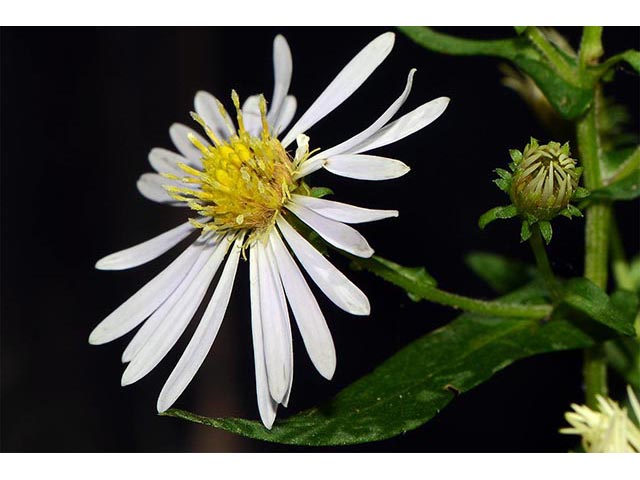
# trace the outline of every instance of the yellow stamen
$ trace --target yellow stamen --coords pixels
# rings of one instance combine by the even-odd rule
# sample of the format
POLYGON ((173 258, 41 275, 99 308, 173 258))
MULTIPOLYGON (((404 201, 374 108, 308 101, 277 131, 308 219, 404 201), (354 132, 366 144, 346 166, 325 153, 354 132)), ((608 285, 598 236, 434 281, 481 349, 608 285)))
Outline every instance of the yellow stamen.
MULTIPOLYGON (((202 170, 183 163, 177 165, 185 173, 184 177, 170 173, 162 174, 169 179, 179 182, 183 185, 165 185, 166 190, 174 200, 184 202, 203 218, 190 219, 191 224, 204 232, 215 231, 224 234, 230 233, 236 235, 246 231, 245 245, 261 238, 270 231, 285 203, 291 199, 291 193, 299 186, 299 182, 293 180, 294 166, 293 161, 277 138, 272 136, 266 116, 267 105, 264 96, 260 96, 259 102, 262 130, 259 136, 252 136, 245 128, 239 96, 232 90, 232 100, 237 112, 238 132, 233 134, 226 140, 220 139, 199 115, 192 114, 193 118, 204 130, 215 146, 204 145, 191 133, 188 137, 201 153, 202 170), (206 222, 204 217, 211 217, 206 222)), ((220 114, 226 119, 228 115, 220 103, 220 114)), ((235 132, 233 125, 228 125, 230 132, 235 132)))

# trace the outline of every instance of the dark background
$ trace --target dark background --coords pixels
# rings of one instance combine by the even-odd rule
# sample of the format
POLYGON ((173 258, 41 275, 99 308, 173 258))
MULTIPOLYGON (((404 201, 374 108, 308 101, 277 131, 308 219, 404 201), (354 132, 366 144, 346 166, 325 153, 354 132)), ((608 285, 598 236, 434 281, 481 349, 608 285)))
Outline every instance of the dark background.
MULTIPOLYGON (((133 386, 120 388, 122 340, 98 347, 86 343, 91 329, 163 267, 180 248, 147 265, 125 272, 99 272, 92 267, 100 257, 152 237, 183 221, 185 210, 160 206, 140 197, 134 184, 140 173, 151 170, 145 157, 153 146, 172 148, 167 129, 175 121, 192 124, 188 116, 196 90, 206 89, 228 103, 231 87, 243 97, 263 91, 269 99, 273 88, 271 56, 273 36, 283 32, 291 45, 295 65, 291 92, 298 98, 298 117, 341 69, 368 42, 387 29, 375 28, 21 28, 1 30, 2 303, 1 334, 1 450, 6 451, 297 451, 306 449, 263 443, 156 415, 155 399, 188 339, 188 333, 155 371, 133 386)), ((312 177, 314 184, 330 186, 340 200, 374 208, 399 208, 401 217, 359 227, 379 254, 405 264, 426 265, 443 288, 488 298, 494 294, 464 266, 463 255, 473 250, 491 250, 531 262, 529 247, 519 244, 517 222, 498 222, 482 233, 475 224, 480 213, 507 200, 493 184, 493 169, 507 165, 509 148, 523 148, 530 135, 551 140, 516 93, 501 86, 497 59, 453 58, 426 52, 398 33, 394 52, 356 94, 309 132, 314 146, 332 146, 365 128, 401 93, 410 67, 418 68, 412 94, 402 113, 443 94, 453 99, 444 116, 422 131, 379 152, 409 163, 413 171, 401 179, 382 183, 353 181, 321 173, 312 177)), ((582 401, 580 352, 567 352, 523 360, 496 375, 492 380, 456 400, 427 425, 395 439, 338 451, 565 451, 575 446, 575 439, 557 433, 570 402, 582 401)), ((363 319, 345 314, 324 299, 320 300, 334 337, 339 361, 334 381, 328 383, 314 371, 297 332, 294 337, 295 379, 290 408, 279 411, 280 417, 324 401, 414 339, 451 320, 456 313, 436 305, 412 303, 402 292, 365 273, 347 272, 372 300, 372 316, 363 319)), ((241 266, 231 306, 209 357, 176 406, 207 415, 259 418, 255 398, 246 266, 241 266)), ((549 251, 555 267, 562 276, 582 273, 582 220, 554 222, 555 236, 549 251)), ((638 77, 622 68, 610 93, 631 108, 633 129, 638 130, 638 77)), ((605 47, 610 54, 640 45, 638 28, 606 28, 605 47)), ((628 251, 638 252, 638 203, 618 208, 628 251)), ((474 39, 512 36, 511 28, 483 29, 445 29, 474 39)), ((580 30, 563 29, 575 47, 580 30)))

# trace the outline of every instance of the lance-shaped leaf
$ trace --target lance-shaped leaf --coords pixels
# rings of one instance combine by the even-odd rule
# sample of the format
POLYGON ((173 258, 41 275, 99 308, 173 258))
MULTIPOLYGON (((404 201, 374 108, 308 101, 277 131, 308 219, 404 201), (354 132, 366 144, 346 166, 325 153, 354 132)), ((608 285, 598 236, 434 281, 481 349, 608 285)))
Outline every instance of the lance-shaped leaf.
POLYGON ((490 223, 496 220, 501 219, 508 219, 513 217, 517 215, 517 210, 514 204, 510 204, 512 205, 494 207, 480 216, 478 223, 479 227, 483 229, 490 223))
MULTIPOLYGON (((575 119, 585 111, 591 103, 593 98, 593 90, 569 81, 563 78, 553 70, 549 63, 536 48, 532 46, 524 35, 498 40, 475 40, 465 39, 441 33, 426 27, 410 27, 406 26, 399 29, 418 44, 427 49, 441 53, 453 55, 481 55, 492 56, 509 60, 523 72, 531 77, 545 95, 556 111, 565 119, 575 119)), ((575 60, 558 51, 559 55, 563 56, 570 65, 575 60)))
MULTIPOLYGON (((398 352, 369 374, 343 390, 335 397, 324 405, 301 412, 283 420, 276 421, 270 432, 258 421, 236 418, 208 418, 180 410, 170 410, 165 414, 261 440, 290 444, 315 446, 356 444, 386 439, 416 428, 428 421, 457 396, 488 380, 497 372, 519 359, 543 353, 589 347, 602 340, 569 319, 557 318, 552 321, 520 320, 500 317, 463 314, 451 323, 420 338, 398 352)), ((532 286, 509 295, 505 300, 516 302, 538 301, 545 293, 540 288, 532 286)))
POLYGON ((583 313, 592 319, 603 324, 624 335, 635 335, 634 322, 638 307, 638 301, 635 294, 620 290, 610 297, 601 289, 587 278, 571 278, 563 286, 562 302, 583 313))

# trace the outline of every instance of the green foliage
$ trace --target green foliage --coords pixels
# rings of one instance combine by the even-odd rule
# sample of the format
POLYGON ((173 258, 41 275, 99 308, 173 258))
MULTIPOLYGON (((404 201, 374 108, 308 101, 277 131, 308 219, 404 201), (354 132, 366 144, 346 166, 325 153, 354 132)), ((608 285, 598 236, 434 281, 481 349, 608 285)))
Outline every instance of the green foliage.
POLYGON ((483 229, 490 223, 498 219, 507 219, 517 216, 517 211, 515 205, 509 205, 507 206, 501 206, 495 207, 481 215, 478 222, 479 227, 483 229))
POLYGON ((524 263, 495 254, 487 252, 474 252, 467 255, 465 258, 466 263, 476 275, 482 279, 499 294, 506 294, 524 285, 532 280, 535 274, 535 269, 531 266, 524 263))
MULTIPOLYGON (((260 422, 236 418, 207 418, 180 410, 169 410, 165 414, 261 440, 288 444, 318 446, 329 445, 347 445, 386 439, 416 428, 428 421, 457 396, 488 380, 496 373, 519 359, 538 354, 592 346, 601 338, 582 329, 570 320, 559 318, 546 322, 467 314, 462 315, 451 323, 418 339, 401 350, 369 374, 343 390, 327 403, 276 422, 270 432, 260 422)), ((502 299, 514 302, 539 302, 544 292, 537 287, 530 286, 502 299)))
POLYGON ((594 200, 599 200, 603 199, 610 200, 632 200, 638 198, 640 195, 640 170, 638 170, 629 174, 629 175, 602 188, 593 191, 591 197, 594 200))
POLYGON ((334 193, 330 188, 326 187, 312 187, 310 192, 312 197, 318 198, 322 198, 328 195, 333 195, 334 193))
POLYGON ((525 34, 508 39, 494 40, 474 40, 464 39, 440 33, 426 27, 400 27, 400 30, 417 43, 427 49, 441 53, 452 55, 474 55, 491 56, 505 59, 510 61, 522 71, 532 78, 557 112, 565 119, 575 119, 587 110, 593 99, 593 90, 582 86, 576 81, 572 81, 559 75, 549 61, 528 39, 525 34))
POLYGON ((551 224, 549 221, 540 221, 542 222, 538 222, 538 227, 543 238, 546 244, 549 244, 551 240, 553 232, 551 224))
POLYGON ((609 72, 611 68, 622 62, 626 63, 630 66, 638 73, 640 73, 640 51, 636 50, 628 50, 626 51, 611 57, 599 65, 590 68, 590 72, 596 77, 602 77, 609 72))
POLYGON ((628 171, 639 168, 640 151, 640 147, 628 147, 610 151, 603 154, 601 161, 602 175, 606 182, 611 182, 611 180, 625 175, 623 174, 628 171))
POLYGON ((588 279, 584 278, 572 278, 563 285, 562 302, 592 319, 622 334, 631 336, 635 335, 634 323, 636 314, 638 310, 638 300, 636 295, 627 291, 618 291, 610 297, 601 289, 588 279))

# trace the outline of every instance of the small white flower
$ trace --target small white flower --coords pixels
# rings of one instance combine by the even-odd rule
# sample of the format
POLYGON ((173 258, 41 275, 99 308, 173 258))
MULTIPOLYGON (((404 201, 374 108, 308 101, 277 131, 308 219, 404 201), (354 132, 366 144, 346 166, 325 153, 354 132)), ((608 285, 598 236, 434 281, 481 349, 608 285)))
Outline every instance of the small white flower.
POLYGON ((240 256, 248 255, 253 339, 258 405, 263 424, 271 429, 278 404, 287 405, 293 378, 292 340, 288 305, 292 311, 309 356, 320 374, 331 380, 336 366, 336 354, 331 335, 317 302, 297 263, 335 305, 354 315, 369 315, 370 307, 366 296, 290 225, 295 216, 335 247, 364 258, 374 253, 364 237, 348 225, 398 216, 396 210, 373 210, 313 197, 303 178, 319 168, 347 177, 372 180, 397 178, 410 169, 398 160, 362 154, 417 132, 440 116, 447 106, 449 98, 439 98, 421 106, 393 122, 388 123, 404 103, 411 88, 414 70, 410 72, 403 94, 368 129, 330 149, 309 151, 309 138, 304 133, 348 98, 386 58, 394 45, 394 35, 387 32, 371 42, 352 59, 280 141, 277 135, 287 127, 296 111, 296 99, 288 93, 292 72, 291 52, 283 36, 274 38, 275 88, 268 113, 264 96, 250 96, 241 108, 236 92, 232 96, 237 113, 237 130, 221 103, 207 92, 197 92, 194 119, 204 128, 210 142, 184 125, 173 124, 169 133, 180 154, 157 148, 152 150, 148 159, 157 173, 143 174, 138 182, 139 191, 150 200, 176 206, 190 206, 199 216, 145 242, 110 255, 97 262, 96 269, 115 270, 131 268, 153 260, 200 228, 200 236, 171 264, 99 324, 90 335, 90 344, 108 343, 142 324, 121 357, 128 365, 122 377, 122 385, 132 384, 150 372, 176 343, 200 305, 218 269, 225 264, 212 297, 188 346, 162 389, 157 404, 158 412, 166 411, 187 387, 213 344, 227 308, 240 256), (297 147, 293 159, 287 150, 296 139, 297 147))
MULTIPOLYGON (((564 417, 572 427, 560 429, 560 433, 582 435, 582 444, 585 451, 593 453, 640 453, 640 429, 628 416, 627 410, 619 406, 616 402, 609 398, 597 395, 598 411, 593 410, 584 405, 572 404, 573 412, 567 412, 564 417)), ((629 402, 637 419, 640 420, 640 405, 631 387, 627 386, 629 402)))

